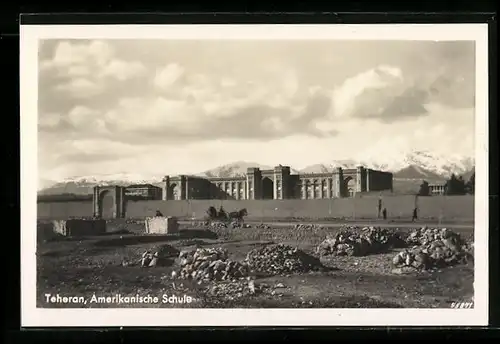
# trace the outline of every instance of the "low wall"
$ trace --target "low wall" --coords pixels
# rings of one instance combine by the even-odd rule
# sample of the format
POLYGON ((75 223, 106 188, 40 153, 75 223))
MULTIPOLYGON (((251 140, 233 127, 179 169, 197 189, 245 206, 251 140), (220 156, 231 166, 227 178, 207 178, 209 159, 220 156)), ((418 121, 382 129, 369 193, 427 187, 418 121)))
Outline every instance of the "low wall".
POLYGON ((81 236, 90 236, 104 234, 106 231, 106 220, 82 220, 72 219, 70 220, 56 220, 52 221, 53 227, 54 232, 64 236, 78 237, 81 236))
MULTIPOLYGON (((376 218, 378 213, 378 198, 369 197, 365 198, 303 200, 243 200, 239 201, 229 200, 225 201, 215 200, 169 201, 150 201, 128 202, 127 207, 127 217, 140 218, 153 215, 158 209, 166 216, 175 216, 181 218, 191 217, 200 218, 204 217, 209 206, 218 208, 222 205, 227 212, 246 208, 248 212, 248 219, 283 218, 346 218, 365 219, 376 218)), ((436 196, 432 197, 418 197, 419 218, 440 219, 459 219, 474 220, 474 198, 470 196, 436 196)), ((402 196, 384 197, 382 206, 387 209, 388 218, 411 218, 415 203, 415 196, 402 196)))
MULTIPOLYGON (((342 218, 365 219, 376 218, 378 211, 378 197, 362 197, 360 198, 297 200, 223 200, 159 201, 128 201, 126 205, 126 218, 143 218, 155 215, 156 210, 161 211, 164 216, 174 216, 180 219, 194 217, 203 219, 209 206, 218 208, 222 205, 226 211, 233 211, 246 208, 248 212, 248 219, 261 219, 302 217, 303 218, 342 218)), ((474 196, 432 196, 432 197, 418 197, 419 218, 451 220, 455 219, 474 220, 474 196)), ((73 217, 87 217, 92 216, 92 202, 56 202, 48 203, 38 202, 38 219, 65 219, 73 217)), ((384 196, 382 206, 387 209, 388 218, 411 218, 415 203, 415 196, 408 195, 400 196, 384 196)))
POLYGON ((92 200, 88 201, 79 201, 57 202, 37 202, 37 219, 43 219, 62 220, 74 217, 75 218, 92 217, 93 213, 93 205, 92 200))

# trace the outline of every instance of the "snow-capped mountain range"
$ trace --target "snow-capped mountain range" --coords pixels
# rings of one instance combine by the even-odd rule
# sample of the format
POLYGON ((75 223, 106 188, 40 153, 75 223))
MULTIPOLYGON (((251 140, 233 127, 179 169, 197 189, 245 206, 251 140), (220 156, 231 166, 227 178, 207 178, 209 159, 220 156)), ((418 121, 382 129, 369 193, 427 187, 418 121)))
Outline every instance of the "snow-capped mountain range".
POLYGON ((349 168, 353 168, 360 165, 377 170, 388 171, 395 173, 395 178, 399 174, 408 174, 408 169, 414 170, 411 174, 416 176, 407 178, 415 178, 428 177, 447 178, 453 173, 460 175, 464 174, 474 168, 474 158, 457 155, 448 156, 432 153, 420 151, 415 151, 405 154, 396 159, 392 157, 380 158, 376 160, 365 159, 363 160, 340 160, 327 163, 308 166, 300 171, 304 173, 327 172, 331 171, 336 167, 349 168), (399 173, 403 171, 407 173, 399 173))
MULTIPOLYGON (((352 168, 361 165, 373 169, 393 172, 396 180, 426 180, 431 181, 444 180, 452 174, 469 176, 474 168, 474 158, 457 155, 446 156, 428 152, 414 151, 395 159, 391 159, 372 161, 368 159, 362 160, 340 160, 312 165, 299 170, 292 169, 291 173, 320 173, 332 171, 335 167, 352 168)), ((160 186, 164 176, 123 173, 118 174, 82 176, 70 178, 57 182, 44 181, 44 185, 51 185, 40 190, 39 195, 48 195, 68 193, 77 194, 91 194, 94 185, 119 185, 126 186, 132 184, 151 184, 160 186)), ((221 166, 199 173, 191 175, 203 177, 225 177, 244 176, 248 167, 257 167, 264 171, 273 167, 251 162, 239 161, 221 166)))

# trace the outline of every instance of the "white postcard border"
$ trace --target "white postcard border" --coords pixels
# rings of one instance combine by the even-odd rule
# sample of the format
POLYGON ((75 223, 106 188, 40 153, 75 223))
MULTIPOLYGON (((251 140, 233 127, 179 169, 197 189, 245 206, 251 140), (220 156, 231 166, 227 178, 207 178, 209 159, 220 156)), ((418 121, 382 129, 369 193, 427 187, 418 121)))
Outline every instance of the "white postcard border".
POLYGON ((22 327, 115 326, 446 326, 488 325, 488 317, 488 143, 488 45, 486 24, 440 24, 324 25, 91 25, 87 26, 73 25, 20 25, 20 36, 21 194, 21 321, 22 327), (36 308, 36 224, 37 156, 38 40, 56 39, 246 39, 387 40, 424 40, 443 41, 472 40, 476 42, 476 150, 475 229, 475 309, 168 309, 129 309, 125 308, 103 309, 54 309, 36 308))

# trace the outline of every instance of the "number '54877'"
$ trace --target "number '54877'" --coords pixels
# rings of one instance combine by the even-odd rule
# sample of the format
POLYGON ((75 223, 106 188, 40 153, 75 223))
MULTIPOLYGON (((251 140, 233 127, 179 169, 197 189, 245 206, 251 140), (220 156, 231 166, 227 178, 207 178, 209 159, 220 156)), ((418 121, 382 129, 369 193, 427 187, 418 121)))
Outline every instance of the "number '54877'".
POLYGON ((458 309, 469 309, 474 308, 474 303, 472 302, 452 302, 451 304, 451 308, 458 309))

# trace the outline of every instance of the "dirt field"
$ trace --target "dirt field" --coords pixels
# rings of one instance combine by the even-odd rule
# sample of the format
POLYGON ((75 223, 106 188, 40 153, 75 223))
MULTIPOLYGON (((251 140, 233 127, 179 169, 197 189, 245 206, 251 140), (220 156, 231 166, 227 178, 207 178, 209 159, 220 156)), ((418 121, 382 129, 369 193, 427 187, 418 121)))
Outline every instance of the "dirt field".
MULTIPOLYGON (((98 237, 80 238, 66 238, 45 242, 40 241, 37 250, 38 307, 214 307, 218 308, 229 307, 247 308, 264 307, 274 308, 303 307, 367 308, 438 307, 449 308, 453 302, 470 301, 473 294, 473 263, 426 272, 407 274, 397 274, 393 272, 392 260, 396 251, 361 257, 344 256, 320 259, 325 268, 321 271, 277 276, 255 276, 256 293, 248 294, 241 285, 249 282, 221 282, 195 283, 189 280, 172 279, 172 271, 179 266, 175 257, 163 261, 162 266, 143 268, 138 265, 124 266, 124 262, 138 261, 145 250, 167 247, 180 251, 200 247, 222 247, 227 249, 232 260, 243 260, 248 252, 254 248, 275 243, 281 243, 296 247, 314 256, 315 248, 327 236, 337 229, 295 230, 288 228, 259 228, 225 229, 216 232, 192 227, 182 229, 178 236, 112 233, 98 237), (104 302, 96 302, 96 298, 117 295, 123 296, 150 295, 159 299, 147 304, 118 298, 104 302), (46 294, 65 296, 84 296, 76 303, 47 302, 46 294), (171 295, 184 302, 172 303, 171 295)), ((138 232, 142 224, 129 223, 113 230, 138 232)), ((470 239, 473 235, 472 230, 459 229, 460 234, 470 239)))

